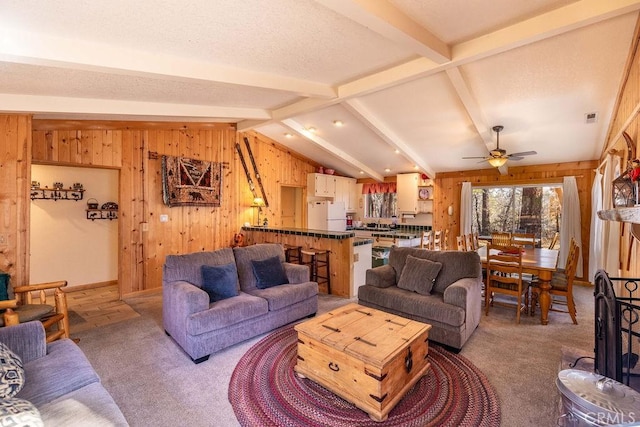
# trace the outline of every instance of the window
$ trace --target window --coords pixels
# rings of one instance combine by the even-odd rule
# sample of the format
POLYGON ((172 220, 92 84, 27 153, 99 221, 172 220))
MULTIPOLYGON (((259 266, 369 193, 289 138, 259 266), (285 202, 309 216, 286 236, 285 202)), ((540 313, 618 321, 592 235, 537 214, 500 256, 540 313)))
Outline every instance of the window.
POLYGON ((541 247, 547 247, 556 232, 559 232, 561 211, 562 185, 484 187, 477 187, 473 189, 473 212, 472 229, 481 236, 489 236, 493 231, 533 233, 541 240, 541 247))
POLYGON ((396 196, 397 186, 395 182, 386 182, 384 183, 365 183, 362 190, 364 197, 365 204, 364 209, 364 214, 365 218, 390 218, 396 215, 397 209, 397 198, 396 196))
POLYGON ((397 210, 397 199, 396 197, 397 193, 372 193, 370 194, 365 194, 365 203, 364 216, 368 218, 390 218, 396 214, 397 210))

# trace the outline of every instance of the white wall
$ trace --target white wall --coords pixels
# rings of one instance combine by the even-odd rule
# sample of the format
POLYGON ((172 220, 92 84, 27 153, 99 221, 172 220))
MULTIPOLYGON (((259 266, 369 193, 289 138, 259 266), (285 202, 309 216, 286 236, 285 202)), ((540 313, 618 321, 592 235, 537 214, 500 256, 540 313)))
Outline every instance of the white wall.
POLYGON ((118 198, 119 171, 106 169, 34 165, 31 171, 32 181, 39 181, 42 187, 53 188, 53 182, 62 182, 65 188, 69 188, 74 182, 83 184, 85 191, 83 200, 78 201, 62 200, 31 200, 30 245, 31 250, 30 263, 30 284, 59 280, 68 280, 68 286, 97 283, 117 280, 118 272, 118 220, 88 220, 86 216, 87 200, 91 198, 97 199, 99 206, 108 201, 119 203, 118 198))

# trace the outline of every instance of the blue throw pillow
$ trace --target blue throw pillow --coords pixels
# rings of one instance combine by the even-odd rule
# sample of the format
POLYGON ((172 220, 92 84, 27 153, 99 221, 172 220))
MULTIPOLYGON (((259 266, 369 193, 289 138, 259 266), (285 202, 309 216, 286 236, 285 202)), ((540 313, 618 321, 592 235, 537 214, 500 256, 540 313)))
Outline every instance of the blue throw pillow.
POLYGON ((218 301, 235 296, 239 295, 237 284, 237 270, 234 262, 228 264, 217 266, 210 266, 204 265, 201 267, 203 283, 202 288, 209 295, 210 303, 218 301))
POLYGON ((283 266, 278 256, 276 256, 263 260, 256 260, 252 261, 253 271, 257 281, 256 288, 263 289, 283 284, 288 284, 289 282, 283 266))

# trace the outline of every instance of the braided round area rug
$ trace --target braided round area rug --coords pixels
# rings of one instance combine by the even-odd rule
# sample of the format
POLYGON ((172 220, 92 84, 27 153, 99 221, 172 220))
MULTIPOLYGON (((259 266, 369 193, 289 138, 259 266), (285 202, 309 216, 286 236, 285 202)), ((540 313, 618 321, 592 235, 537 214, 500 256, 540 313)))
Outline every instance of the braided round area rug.
POLYGON ((434 344, 430 344, 429 350, 430 370, 413 387, 389 414, 385 422, 372 421, 366 413, 309 379, 298 378, 294 371, 297 354, 297 333, 292 326, 285 326, 266 337, 256 344, 241 358, 232 375, 229 386, 228 397, 240 424, 247 427, 262 426, 350 426, 500 426, 501 411, 497 394, 485 376, 466 358, 449 352, 434 344))

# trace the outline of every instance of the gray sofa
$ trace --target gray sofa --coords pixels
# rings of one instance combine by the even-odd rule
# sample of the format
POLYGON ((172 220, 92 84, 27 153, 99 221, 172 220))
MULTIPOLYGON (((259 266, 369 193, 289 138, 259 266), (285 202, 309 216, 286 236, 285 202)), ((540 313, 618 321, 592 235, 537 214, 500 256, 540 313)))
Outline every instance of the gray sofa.
POLYGON ((460 350, 479 324, 482 304, 482 272, 480 258, 476 252, 451 251, 433 251, 416 248, 406 248, 392 247, 389 256, 389 264, 369 269, 366 273, 366 284, 358 289, 359 304, 395 314, 432 325, 429 339, 447 346, 455 350, 460 350), (425 288, 426 292, 420 293, 414 290, 398 287, 409 255, 412 264, 428 264, 414 259, 424 259, 441 264, 440 270, 434 274, 435 278, 433 282, 427 278, 429 271, 420 271, 418 266, 414 271, 407 271, 404 282, 409 278, 413 278, 408 288, 415 287, 418 291, 425 288))
POLYGON ((107 390, 103 387, 97 374, 79 347, 71 339, 63 339, 47 344, 44 329, 40 321, 32 321, 13 326, 0 328, 0 341, 21 359, 24 366, 25 384, 14 398, 28 400, 37 408, 45 426, 129 426, 119 408, 107 390))
POLYGON ((258 244, 245 247, 225 248, 214 251, 167 256, 163 268, 163 323, 166 333, 172 337, 192 359, 196 363, 207 360, 210 354, 245 340, 305 317, 315 315, 318 305, 318 284, 309 280, 309 270, 307 266, 286 263, 283 247, 279 244, 258 244), (237 271, 237 283, 238 295, 212 302, 203 288, 202 266, 222 266, 235 263, 237 271), (274 257, 279 258, 289 283, 262 289, 258 288, 252 261, 259 261, 274 257))

